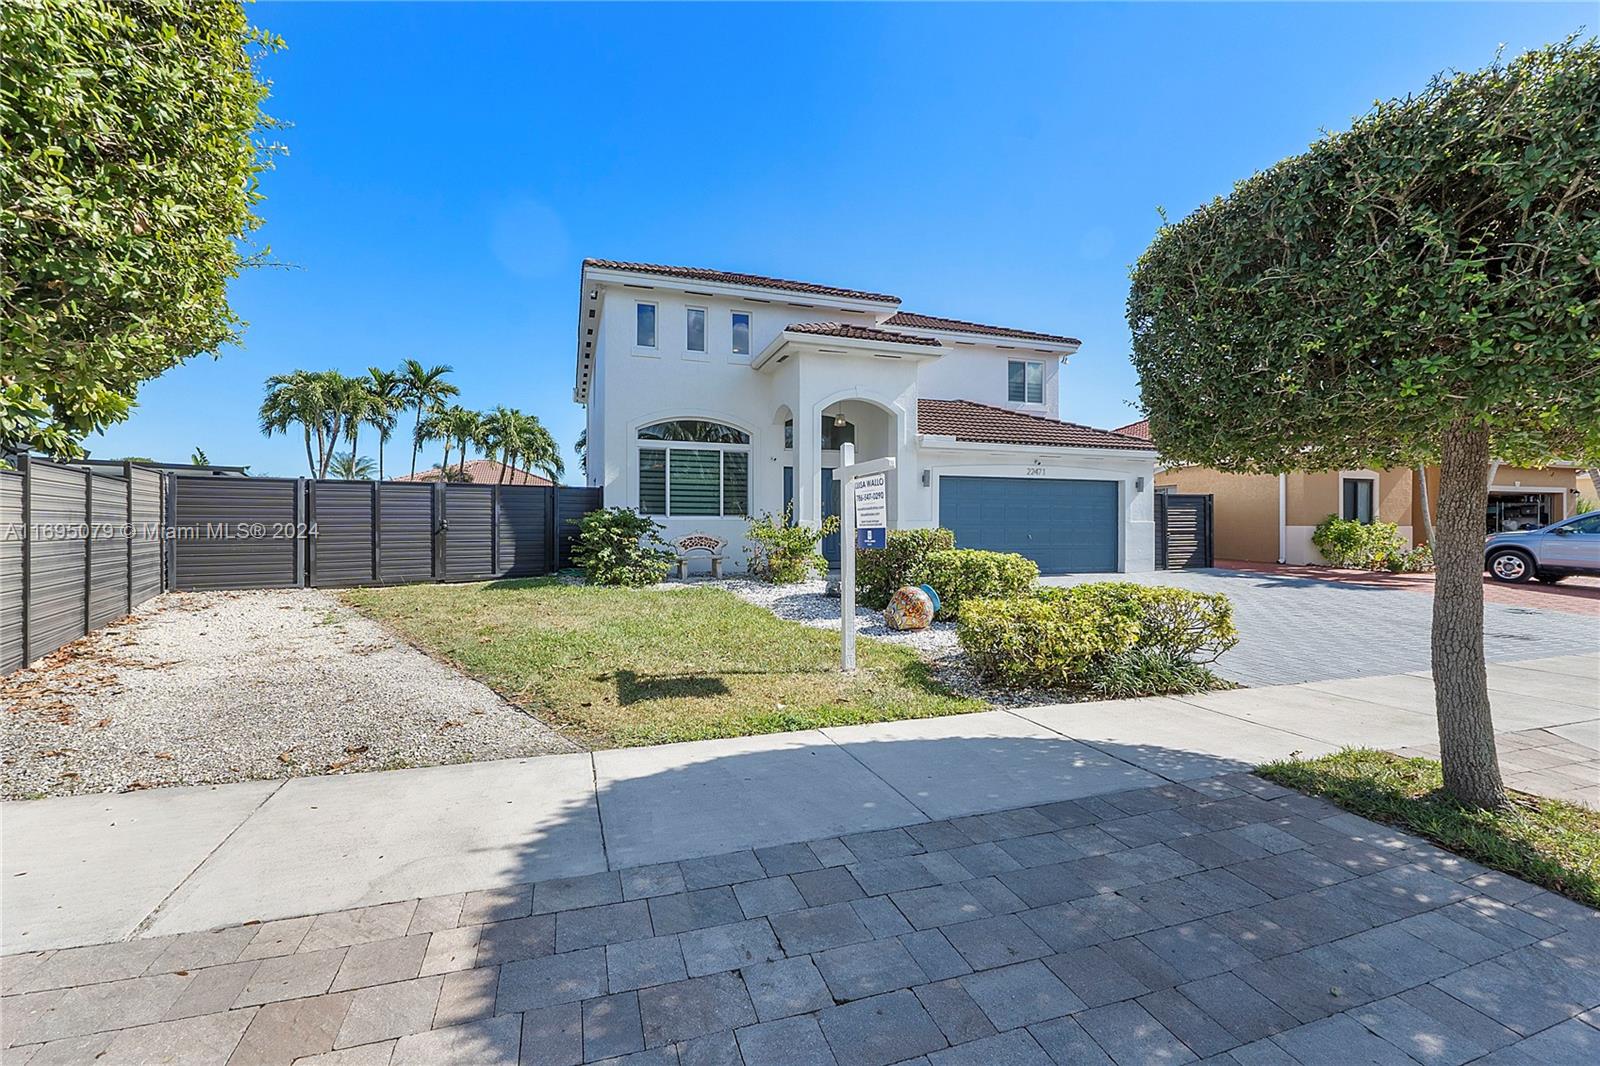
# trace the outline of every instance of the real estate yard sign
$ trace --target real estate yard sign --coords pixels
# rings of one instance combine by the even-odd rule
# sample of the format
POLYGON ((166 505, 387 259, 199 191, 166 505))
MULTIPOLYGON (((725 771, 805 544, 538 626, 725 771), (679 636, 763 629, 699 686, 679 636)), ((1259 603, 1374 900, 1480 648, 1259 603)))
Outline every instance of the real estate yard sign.
POLYGON ((856 479, 853 486, 857 537, 856 542, 857 549, 874 549, 886 547, 887 502, 886 474, 879 473, 856 479))

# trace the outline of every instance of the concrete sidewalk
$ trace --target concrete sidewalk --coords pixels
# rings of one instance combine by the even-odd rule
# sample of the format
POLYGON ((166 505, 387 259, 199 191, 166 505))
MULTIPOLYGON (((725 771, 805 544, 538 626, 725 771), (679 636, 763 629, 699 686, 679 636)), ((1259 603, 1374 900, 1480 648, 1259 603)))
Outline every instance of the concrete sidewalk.
MULTIPOLYGON (((1214 777, 1296 752, 1313 756, 1353 744, 1393 748, 1422 746, 1434 740, 1430 682, 1424 675, 1400 675, 1169 698, 1061 705, 727 740, 365 774, 9 803, 0 806, 0 954, 182 932, 626 868, 1214 777)), ((1549 730, 1545 766, 1557 755, 1579 769, 1568 785, 1600 807, 1600 775, 1583 784, 1584 767, 1600 770, 1600 655, 1581 654, 1489 667, 1496 719, 1509 730, 1549 730)))

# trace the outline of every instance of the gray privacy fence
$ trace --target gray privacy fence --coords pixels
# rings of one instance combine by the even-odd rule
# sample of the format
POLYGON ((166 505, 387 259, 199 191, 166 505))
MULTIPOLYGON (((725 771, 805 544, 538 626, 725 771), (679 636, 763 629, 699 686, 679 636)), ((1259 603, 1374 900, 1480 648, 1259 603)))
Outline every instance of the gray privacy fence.
POLYGON ((169 502, 170 547, 167 587, 183 590, 343 586, 481 580, 549 574, 567 564, 576 530, 573 520, 601 506, 601 490, 569 487, 257 478, 172 478, 169 502))
POLYGON ((163 591, 163 475, 125 462, 120 472, 57 464, 22 456, 15 471, 0 471, 0 646, 0 673, 8 672, 131 612, 138 604, 163 591))
POLYGON ((14 670, 132 611, 138 604, 167 589, 219 590, 469 581, 551 574, 569 562, 578 518, 602 505, 600 489, 560 487, 166 475, 128 463, 117 473, 21 457, 16 471, 0 472, 0 674, 14 670))

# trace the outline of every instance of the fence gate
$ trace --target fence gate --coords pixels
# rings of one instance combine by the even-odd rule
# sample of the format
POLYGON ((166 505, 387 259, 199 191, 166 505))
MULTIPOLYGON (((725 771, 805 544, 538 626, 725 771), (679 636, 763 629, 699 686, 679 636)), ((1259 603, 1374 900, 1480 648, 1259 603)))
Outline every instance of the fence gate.
POLYGON ((254 477, 194 477, 169 475, 169 522, 171 537, 169 587, 185 591, 298 587, 304 585, 307 520, 305 513, 305 479, 254 477))
POLYGON ((1213 497, 1209 494, 1185 494, 1158 491, 1155 497, 1156 538, 1156 565, 1162 569, 1201 568, 1214 566, 1213 531, 1213 497))

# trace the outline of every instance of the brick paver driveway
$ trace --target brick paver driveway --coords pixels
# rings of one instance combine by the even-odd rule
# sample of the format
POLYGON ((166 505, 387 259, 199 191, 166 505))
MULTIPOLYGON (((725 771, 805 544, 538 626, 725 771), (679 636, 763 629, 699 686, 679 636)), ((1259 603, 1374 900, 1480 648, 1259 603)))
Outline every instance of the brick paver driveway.
MULTIPOLYGON (((1217 672, 1233 681, 1254 686, 1426 671, 1430 666, 1431 596, 1412 587, 1233 569, 1206 569, 1123 575, 1075 575, 1041 578, 1041 584, 1068 585, 1097 580, 1131 580, 1227 594, 1233 602, 1241 643, 1218 663, 1217 672)), ((1594 616, 1573 612, 1565 599, 1561 609, 1492 602, 1485 606, 1487 658, 1493 662, 1590 652, 1600 648, 1600 624, 1594 616)))
POLYGON ((977 1064, 1179 1063, 1216 1056, 1223 1063, 1575 1063, 1600 1061, 1600 913, 1245 774, 693 860, 211 931, 4 958, 6 1063, 379 1064, 573 1064, 626 1056, 634 1064, 977 1064))

